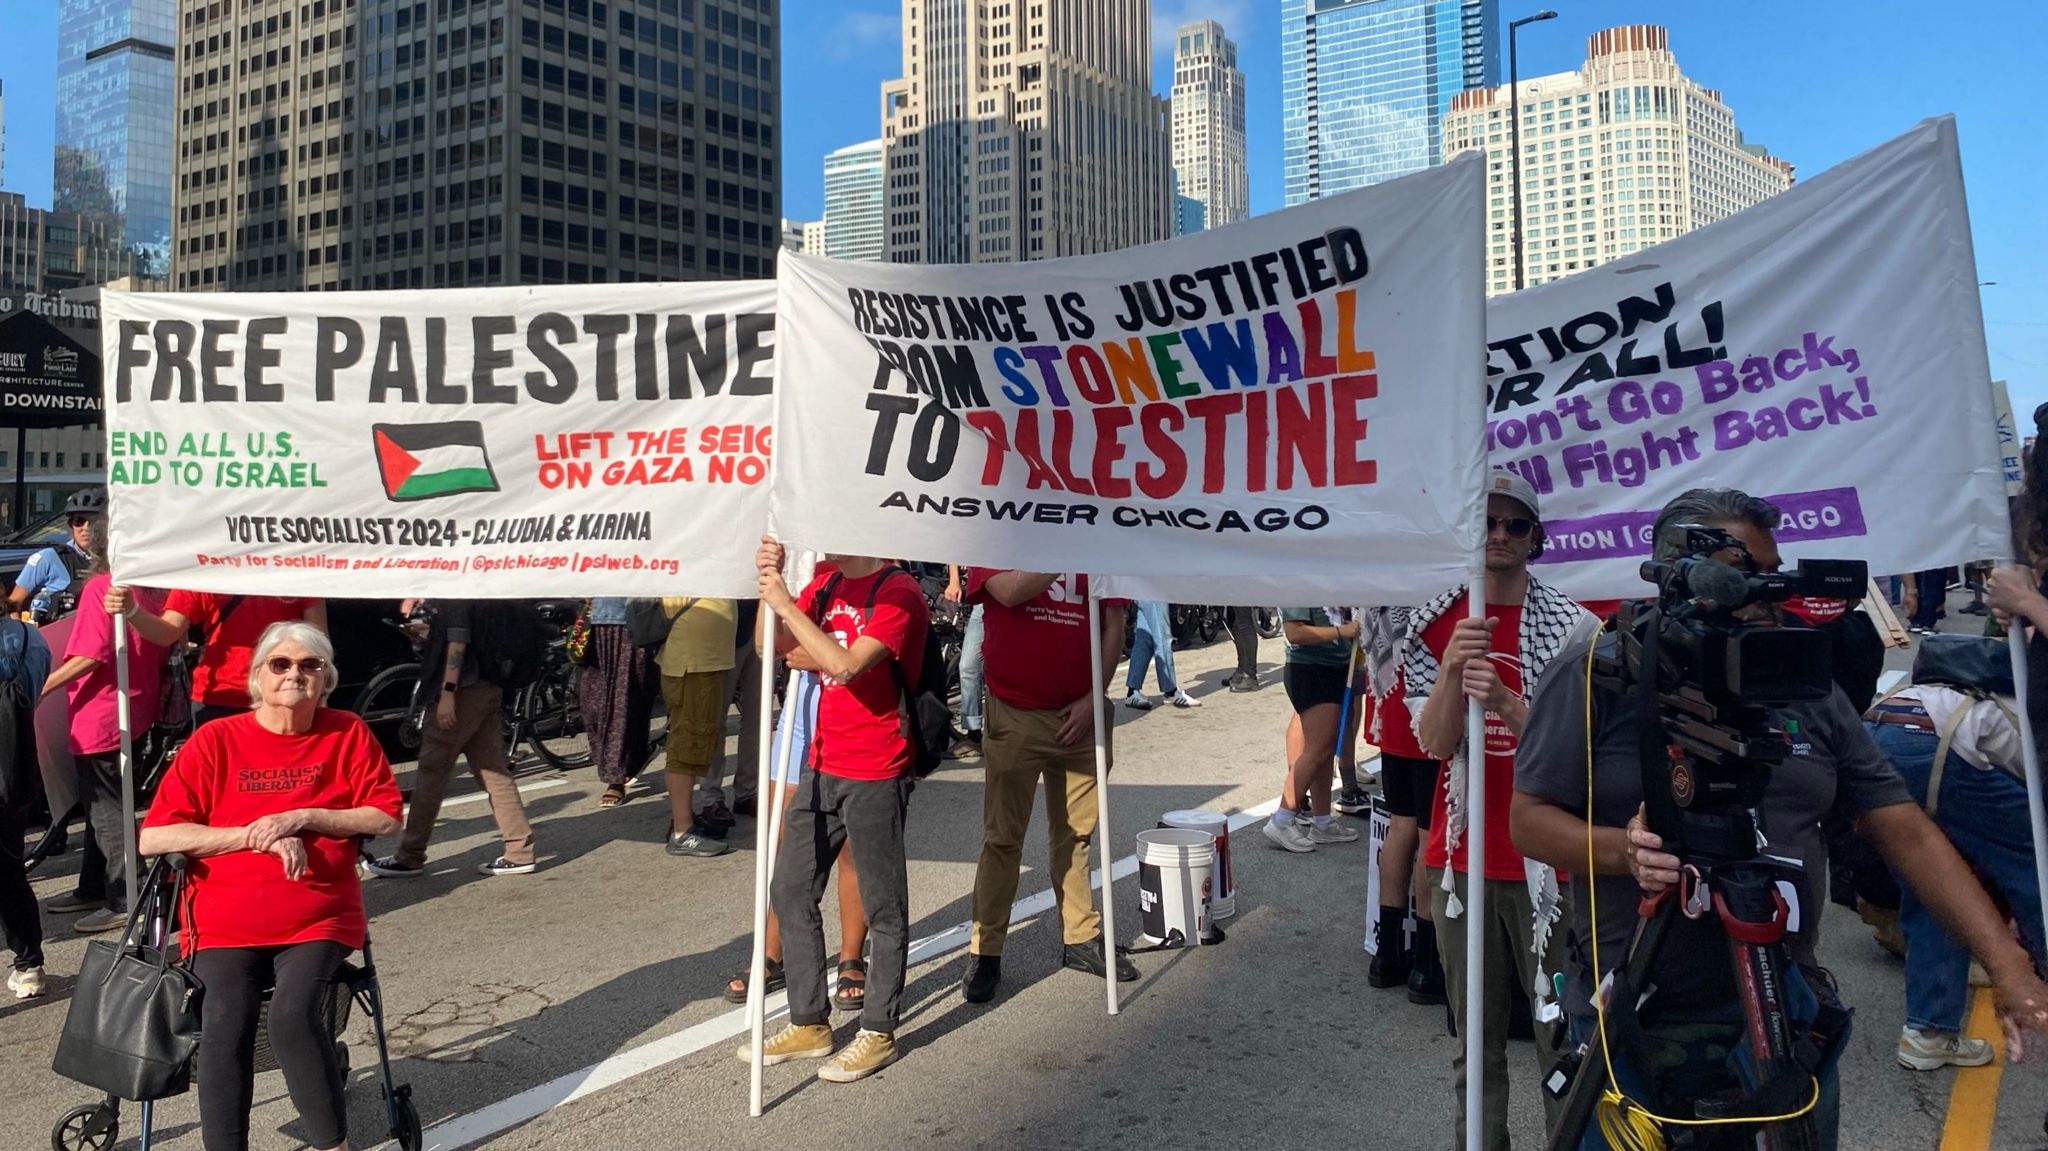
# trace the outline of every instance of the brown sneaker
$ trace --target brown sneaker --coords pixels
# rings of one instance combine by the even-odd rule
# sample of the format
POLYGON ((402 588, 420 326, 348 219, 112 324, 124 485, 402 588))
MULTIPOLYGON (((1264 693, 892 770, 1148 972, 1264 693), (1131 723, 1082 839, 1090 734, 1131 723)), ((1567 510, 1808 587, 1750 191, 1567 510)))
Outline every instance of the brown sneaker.
MULTIPOLYGON (((779 1033, 765 1038, 763 1048, 763 1066, 773 1066, 800 1059, 826 1058, 834 1052, 834 1036, 830 1027, 823 1023, 810 1025, 789 1025, 779 1033)), ((750 1044, 743 1044, 735 1050, 736 1059, 744 1063, 751 1063, 750 1044)))
POLYGON ((818 1077, 828 1082, 841 1083, 855 1082, 879 1071, 896 1061, 899 1051, 892 1035, 862 1029, 855 1039, 818 1070, 818 1077))

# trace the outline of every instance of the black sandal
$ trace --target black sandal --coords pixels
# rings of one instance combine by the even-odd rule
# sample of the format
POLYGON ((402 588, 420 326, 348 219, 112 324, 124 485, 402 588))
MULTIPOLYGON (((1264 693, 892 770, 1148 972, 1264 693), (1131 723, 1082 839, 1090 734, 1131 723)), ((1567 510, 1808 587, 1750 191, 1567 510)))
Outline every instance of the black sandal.
POLYGON ((865 1000, 867 965, 864 959, 842 960, 837 967, 839 979, 832 998, 835 1008, 842 1011, 855 1012, 862 1010, 865 1000), (859 981, 849 984, 848 975, 859 975, 859 981))
MULTIPOLYGON (((783 962, 767 958, 764 965, 766 994, 772 994, 785 988, 786 984, 783 962)), ((737 1004, 745 1004, 749 999, 747 982, 750 972, 744 972, 729 981, 723 992, 726 1001, 737 1004)))

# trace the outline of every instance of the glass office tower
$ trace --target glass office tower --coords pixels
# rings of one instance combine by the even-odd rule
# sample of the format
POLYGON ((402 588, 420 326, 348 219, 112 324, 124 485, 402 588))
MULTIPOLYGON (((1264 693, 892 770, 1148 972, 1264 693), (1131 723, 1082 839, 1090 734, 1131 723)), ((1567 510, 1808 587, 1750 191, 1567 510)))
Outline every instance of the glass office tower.
POLYGON ((1284 191, 1287 205, 1397 177, 1443 161, 1443 120, 1453 96, 1466 89, 1499 84, 1498 0, 1282 0, 1284 191))
POLYGON ((175 93, 176 0, 61 0, 58 33, 57 108, 53 209, 79 213, 102 224, 135 254, 138 275, 160 277, 168 275, 171 234, 175 93))

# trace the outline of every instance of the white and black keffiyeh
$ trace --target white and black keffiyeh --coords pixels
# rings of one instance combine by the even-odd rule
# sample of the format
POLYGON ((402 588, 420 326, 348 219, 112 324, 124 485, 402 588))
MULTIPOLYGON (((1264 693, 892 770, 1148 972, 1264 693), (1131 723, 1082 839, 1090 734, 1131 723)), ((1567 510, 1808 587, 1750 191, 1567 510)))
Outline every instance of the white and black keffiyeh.
MULTIPOLYGON (((1363 610, 1360 641, 1362 658, 1365 669, 1367 689, 1376 705, 1383 703, 1397 682, 1406 641, 1411 629, 1412 610, 1405 607, 1380 607, 1363 610)), ((1375 706, 1369 738, 1375 745, 1383 742, 1383 710, 1375 706)))
MULTIPOLYGON (((1549 664, 1578 637, 1588 636, 1598 620, 1569 597, 1530 576, 1517 643, 1524 695, 1532 691, 1549 664)), ((1438 658, 1421 639, 1427 628, 1458 604, 1467 590, 1461 586, 1442 593, 1414 612, 1403 650, 1401 665, 1411 720, 1418 735, 1424 700, 1435 691, 1441 667, 1438 658)), ((1526 876, 1536 913, 1535 948, 1541 955, 1560 910, 1561 902, 1554 869, 1533 860, 1525 860, 1526 876)), ((1446 784, 1446 844, 1455 856, 1463 840, 1468 779, 1467 749, 1462 745, 1449 761, 1446 784)), ((1447 909, 1451 919, 1461 917, 1463 908, 1452 887, 1451 869, 1446 869, 1444 885, 1452 893, 1447 909)))

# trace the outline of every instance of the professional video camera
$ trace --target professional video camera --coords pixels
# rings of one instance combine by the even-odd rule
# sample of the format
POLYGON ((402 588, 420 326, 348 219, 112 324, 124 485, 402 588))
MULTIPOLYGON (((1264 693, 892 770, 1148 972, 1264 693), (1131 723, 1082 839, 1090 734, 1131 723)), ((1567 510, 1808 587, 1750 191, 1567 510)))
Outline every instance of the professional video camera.
POLYGON ((1685 553, 1671 560, 1644 562, 1641 575, 1659 589, 1656 600, 1623 604, 1616 623, 1617 642, 1611 655, 1595 659, 1595 682, 1647 705, 1646 692, 1655 694, 1657 745, 1646 742, 1645 785, 1650 826, 1669 842, 1692 848, 1715 860, 1744 858, 1753 853, 1754 834, 1744 820, 1713 819, 1753 805, 1762 798, 1771 767, 1790 754, 1790 734, 1776 722, 1775 707, 1825 699, 1834 688, 1831 638, 1811 628, 1747 620, 1743 609, 1803 597, 1859 602, 1868 585, 1863 561, 1804 560, 1790 572, 1753 572, 1737 566, 1750 558, 1741 540, 1718 528, 1688 526, 1685 553), (1712 830, 1721 822, 1739 842, 1721 845, 1712 830), (1709 817, 1710 822, 1683 818, 1681 812, 1709 817), (1733 551, 1738 563, 1712 558, 1733 551))
MULTIPOLYGON (((1794 1027, 1786 993, 1792 965, 1784 943, 1790 914, 1783 890, 1798 887, 1798 865, 1759 856, 1762 821, 1758 810, 1774 769, 1791 755, 1802 734, 1782 706, 1825 699, 1834 689, 1831 637, 1807 627, 1783 625, 1752 609, 1798 597, 1856 602, 1867 588, 1866 565, 1859 561, 1806 560, 1789 573, 1756 572, 1744 543, 1725 530, 1687 524, 1685 552, 1674 560, 1645 562, 1641 574, 1659 590, 1655 600, 1623 605, 1616 620, 1616 643, 1595 648, 1594 682, 1635 705, 1647 824, 1682 863, 1686 881, 1640 903, 1640 922, 1624 968, 1614 973, 1607 1014, 1632 1017, 1638 989, 1653 988, 1658 954, 1675 920, 1716 917, 1735 946, 1736 983, 1754 1046, 1756 1080, 1740 1098, 1691 1101, 1696 1116, 1740 1123, 1753 1118, 1769 1151, 1813 1151, 1819 1140, 1805 1100, 1813 1068, 1814 1034, 1836 1024, 1794 1027)), ((1553 1151, 1576 1147, 1608 1082, 1604 1030, 1561 1062, 1559 1082, 1570 1091, 1549 1145, 1553 1151)))

